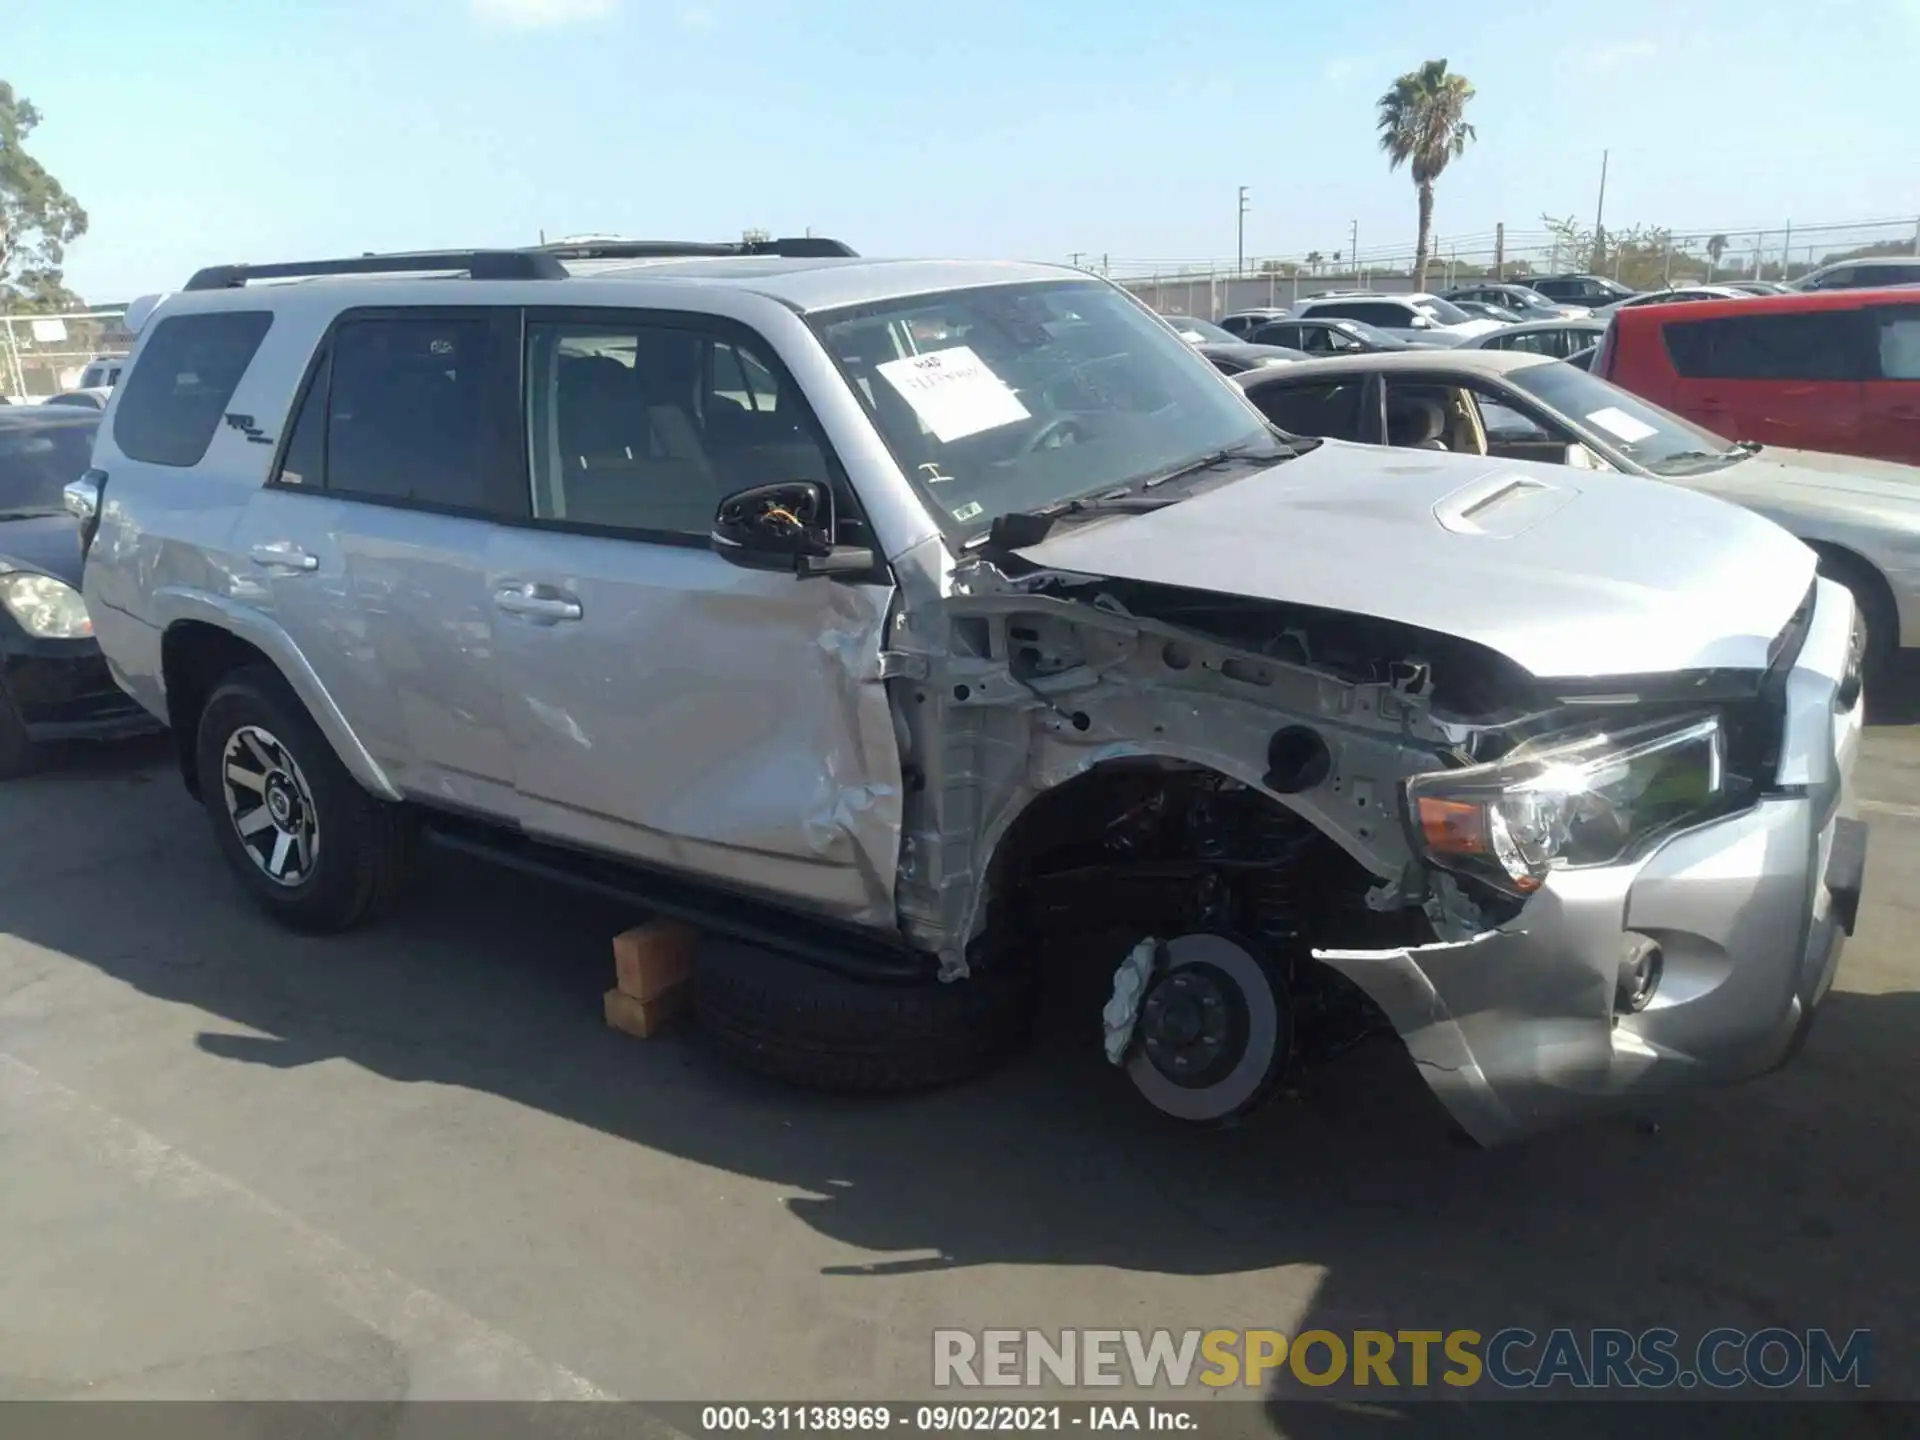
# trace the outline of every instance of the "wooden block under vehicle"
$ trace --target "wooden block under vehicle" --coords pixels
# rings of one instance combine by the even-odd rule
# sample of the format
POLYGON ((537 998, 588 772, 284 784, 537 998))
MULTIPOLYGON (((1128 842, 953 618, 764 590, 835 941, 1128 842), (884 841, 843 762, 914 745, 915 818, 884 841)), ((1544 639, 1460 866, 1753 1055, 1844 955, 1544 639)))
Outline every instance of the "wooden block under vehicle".
POLYGON ((611 1027, 642 1039, 651 1038, 671 1023, 684 1008, 689 991, 682 986, 667 991, 648 1001, 638 1000, 616 988, 604 992, 605 1021, 611 1027))
POLYGON ((647 922, 613 938, 617 990, 637 1001, 649 1002, 684 984, 690 975, 700 933, 693 927, 677 920, 660 919, 647 922))

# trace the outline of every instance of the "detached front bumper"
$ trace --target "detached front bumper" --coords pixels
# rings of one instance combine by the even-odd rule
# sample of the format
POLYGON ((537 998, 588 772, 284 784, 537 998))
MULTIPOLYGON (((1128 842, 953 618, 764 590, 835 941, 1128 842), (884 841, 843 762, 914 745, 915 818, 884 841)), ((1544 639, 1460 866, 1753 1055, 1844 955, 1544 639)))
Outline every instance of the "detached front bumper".
POLYGON ((1785 731, 1775 791, 1749 810, 1679 833, 1631 864, 1556 872, 1510 924, 1466 940, 1387 951, 1319 951, 1317 956, 1359 984, 1386 1012, 1436 1095, 1475 1140, 1497 1144, 1650 1094, 1744 1079, 1784 1064, 1796 1051, 1833 978, 1859 903, 1866 833, 1855 816, 1851 782, 1864 706, 1842 695, 1855 607, 1845 589, 1823 579, 1805 642, 1787 682, 1785 731), (1660 983, 1645 1009, 1629 1014, 1619 1001, 1623 962, 1651 940, 1664 961, 1660 983))

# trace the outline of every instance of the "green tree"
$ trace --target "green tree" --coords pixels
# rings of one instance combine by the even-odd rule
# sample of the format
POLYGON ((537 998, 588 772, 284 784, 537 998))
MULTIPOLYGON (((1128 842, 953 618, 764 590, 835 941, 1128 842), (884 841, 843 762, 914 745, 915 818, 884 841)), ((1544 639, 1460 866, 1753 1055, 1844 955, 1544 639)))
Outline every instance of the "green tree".
POLYGON ((1710 281, 1717 274, 1717 267, 1728 246, 1728 238, 1723 234, 1714 234, 1705 244, 1710 263, 1708 277, 1710 281))
POLYGON ((7 82, 0 79, 0 309, 49 310, 74 306, 78 300, 64 286, 62 272, 65 247, 85 233, 88 221, 85 210, 25 148, 26 141, 41 120, 40 112, 7 82))
POLYGON ((1418 224, 1414 269, 1415 289, 1424 289, 1432 236, 1434 184, 1451 160, 1463 154, 1468 143, 1476 138, 1474 127, 1464 120, 1464 109, 1476 92, 1466 78, 1448 71, 1446 59, 1427 60, 1419 69, 1400 76, 1378 102, 1378 125, 1381 149, 1388 155, 1390 171, 1408 165, 1418 196, 1418 224))
POLYGON ((1323 257, 1319 251, 1315 250, 1307 253, 1305 257, 1305 263, 1310 274, 1317 273, 1323 257))

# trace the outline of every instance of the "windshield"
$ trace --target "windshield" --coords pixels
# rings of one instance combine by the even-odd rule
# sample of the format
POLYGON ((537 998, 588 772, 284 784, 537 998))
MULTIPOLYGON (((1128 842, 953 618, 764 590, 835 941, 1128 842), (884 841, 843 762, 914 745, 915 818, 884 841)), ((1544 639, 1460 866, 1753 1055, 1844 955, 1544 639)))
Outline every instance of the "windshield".
POLYGON ((1420 297, 1410 302, 1415 309, 1441 324, 1456 324, 1472 322, 1474 317, 1450 302, 1436 297, 1420 297))
POLYGON ((1653 474, 1668 476, 1700 473, 1742 460, 1748 452, 1730 446, 1728 441, 1570 364, 1552 363, 1513 369, 1505 378, 1592 435, 1604 445, 1653 474))
POLYGON ((1511 308, 1542 309, 1558 311, 1557 303, 1539 292, 1529 289, 1523 289, 1504 293, 1495 302, 1511 308))
POLYGON ((89 467, 95 425, 34 424, 30 425, 0 425, 0 515, 41 510, 59 511, 63 508, 62 487, 76 479, 89 467))
POLYGON ((1073 281, 974 288, 916 296, 810 317, 818 336, 845 373, 888 447, 949 536, 963 541, 985 532, 995 517, 1110 492, 1229 448, 1280 457, 1290 452, 1248 402, 1203 359, 1127 295, 1102 281, 1073 281))
POLYGON ((1185 339, 1192 343, 1205 344, 1239 343, 1240 338, 1222 327, 1207 321, 1188 316, 1168 315, 1163 318, 1185 339))

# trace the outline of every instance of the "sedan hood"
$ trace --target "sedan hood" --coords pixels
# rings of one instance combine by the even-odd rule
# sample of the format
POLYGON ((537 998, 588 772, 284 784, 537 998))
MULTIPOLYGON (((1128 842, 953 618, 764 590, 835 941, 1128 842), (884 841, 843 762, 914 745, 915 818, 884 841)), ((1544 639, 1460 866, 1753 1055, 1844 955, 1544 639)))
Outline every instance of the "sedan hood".
POLYGON ((1816 557, 1800 542, 1767 519, 1707 496, 1632 476, 1444 453, 1394 450, 1328 441, 1297 459, 1243 477, 1158 511, 1093 520, 1019 552, 1026 560, 1052 569, 1310 606, 1388 620, 1466 639, 1497 651, 1539 678, 1613 677, 1715 668, 1764 669, 1769 643, 1784 628, 1812 583, 1816 557))
POLYGON ((1750 458, 1708 476, 1723 475, 1742 490, 1782 485, 1815 489, 1903 502, 1920 501, 1920 467, 1880 460, 1768 446, 1750 458))
POLYGON ((79 540, 79 521, 70 515, 50 515, 0 521, 0 571, 23 570, 48 574, 78 588, 81 582, 82 556, 79 540))

